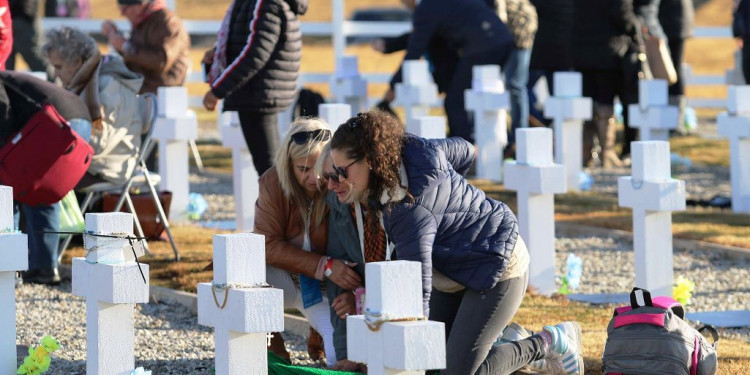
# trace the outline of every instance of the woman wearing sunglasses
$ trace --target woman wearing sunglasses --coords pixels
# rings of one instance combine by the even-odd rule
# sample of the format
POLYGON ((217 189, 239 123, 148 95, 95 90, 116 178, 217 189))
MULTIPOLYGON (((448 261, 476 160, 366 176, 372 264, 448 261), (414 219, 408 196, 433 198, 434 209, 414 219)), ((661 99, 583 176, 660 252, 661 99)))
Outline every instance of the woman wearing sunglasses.
MULTIPOLYGON (((255 233, 264 235, 266 240, 267 282, 273 286, 284 290, 284 308, 296 308, 307 318, 313 328, 322 335, 326 356, 329 366, 336 362, 328 302, 322 295, 321 282, 328 273, 331 281, 343 288, 354 289, 361 281, 358 275, 341 261, 334 261, 325 256, 327 237, 327 209, 323 200, 325 192, 318 189, 318 178, 312 170, 321 150, 330 141, 331 133, 325 121, 313 118, 301 118, 294 122, 281 144, 275 159, 275 167, 270 168, 259 180, 260 193, 256 204, 255 233)), ((284 355, 283 342, 280 348, 278 338, 271 348, 275 353, 284 355)))
MULTIPOLYGON (((381 259, 395 258, 421 262, 422 268, 424 314, 431 319, 445 323, 447 342, 447 367, 441 374, 508 374, 542 359, 555 374, 583 374, 583 359, 581 355, 580 325, 572 321, 546 327, 537 334, 518 341, 494 344, 519 308, 527 285, 529 257, 524 241, 519 236, 516 218, 507 205, 486 197, 484 192, 468 183, 463 176, 473 161, 475 151, 473 145, 461 139, 428 140, 403 133, 403 128, 390 116, 382 112, 370 111, 353 117, 337 129, 330 142, 332 167, 340 182, 349 186, 348 200, 368 207, 363 221, 369 226, 382 226, 387 245, 379 248, 381 259)), ((374 319, 379 312, 364 311, 364 315, 373 314, 374 319)))

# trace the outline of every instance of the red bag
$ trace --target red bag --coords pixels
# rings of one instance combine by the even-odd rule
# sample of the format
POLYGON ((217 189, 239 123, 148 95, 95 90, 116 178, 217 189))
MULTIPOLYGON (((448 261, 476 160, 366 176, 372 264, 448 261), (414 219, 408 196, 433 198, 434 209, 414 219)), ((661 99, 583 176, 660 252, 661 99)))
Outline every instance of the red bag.
POLYGON ((78 183, 90 165, 93 155, 93 148, 75 132, 51 104, 43 104, 40 109, 0 150, 0 180, 3 184, 13 187, 14 199, 33 206, 57 203, 78 183))

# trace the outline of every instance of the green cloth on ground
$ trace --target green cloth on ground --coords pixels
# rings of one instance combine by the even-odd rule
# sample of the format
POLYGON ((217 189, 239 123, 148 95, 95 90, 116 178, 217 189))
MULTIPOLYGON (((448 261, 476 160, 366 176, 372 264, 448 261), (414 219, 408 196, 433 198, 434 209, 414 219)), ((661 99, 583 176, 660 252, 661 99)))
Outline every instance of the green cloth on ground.
POLYGON ((268 375, 356 375, 361 373, 338 371, 327 369, 316 368, 300 366, 296 366, 288 364, 282 359, 269 351, 268 354, 268 375))

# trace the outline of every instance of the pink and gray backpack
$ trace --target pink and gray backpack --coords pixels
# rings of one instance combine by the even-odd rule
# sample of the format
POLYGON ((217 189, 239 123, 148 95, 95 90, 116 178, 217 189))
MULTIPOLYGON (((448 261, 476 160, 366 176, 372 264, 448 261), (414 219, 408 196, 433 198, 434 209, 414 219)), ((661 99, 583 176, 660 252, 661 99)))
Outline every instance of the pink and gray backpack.
POLYGON ((718 333, 709 325, 696 330, 684 320, 685 309, 680 303, 669 297, 651 297, 647 290, 634 288, 630 295, 631 306, 617 307, 607 329, 607 339, 602 358, 603 362, 603 374, 608 375, 716 375, 718 366, 717 353, 718 333), (714 340, 710 344, 701 332, 705 330, 709 332, 714 340))

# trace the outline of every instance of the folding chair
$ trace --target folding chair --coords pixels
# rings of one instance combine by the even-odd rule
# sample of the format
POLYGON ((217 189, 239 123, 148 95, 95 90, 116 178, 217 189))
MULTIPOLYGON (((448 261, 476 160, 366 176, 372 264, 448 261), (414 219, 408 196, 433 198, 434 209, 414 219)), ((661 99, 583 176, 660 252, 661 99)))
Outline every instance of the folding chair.
MULTIPOLYGON (((155 187, 160 181, 160 175, 149 172, 145 162, 156 145, 152 138, 153 124, 158 112, 156 96, 150 92, 139 96, 139 110, 143 123, 143 135, 145 135, 138 153, 136 169, 128 179, 125 184, 121 186, 107 182, 98 183, 80 190, 86 194, 80 210, 85 213, 92 201, 95 194, 99 194, 107 192, 119 192, 120 197, 113 211, 118 212, 126 202, 133 217, 137 233, 141 237, 145 237, 130 195, 130 189, 134 186, 145 184, 149 189, 160 219, 163 224, 177 262, 181 259, 169 225, 168 219, 159 199, 155 187)), ((60 248, 58 261, 62 259, 63 254, 70 242, 72 235, 68 235, 60 248)), ((147 244, 144 240, 144 249, 150 254, 147 244)))

